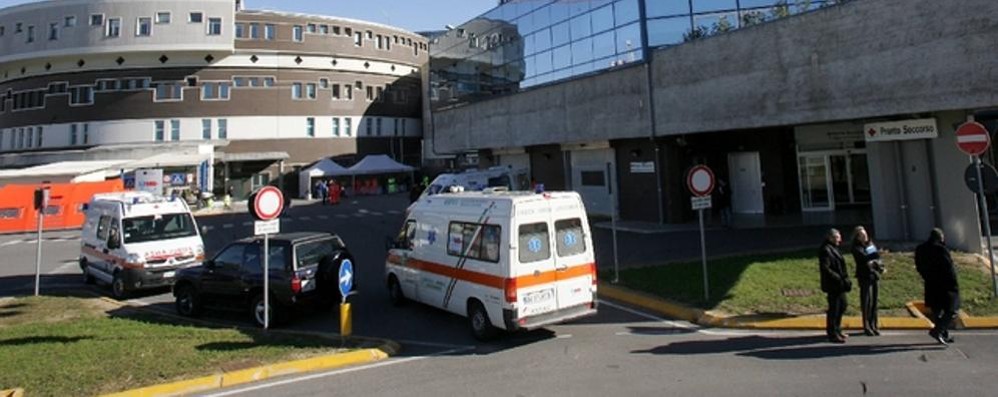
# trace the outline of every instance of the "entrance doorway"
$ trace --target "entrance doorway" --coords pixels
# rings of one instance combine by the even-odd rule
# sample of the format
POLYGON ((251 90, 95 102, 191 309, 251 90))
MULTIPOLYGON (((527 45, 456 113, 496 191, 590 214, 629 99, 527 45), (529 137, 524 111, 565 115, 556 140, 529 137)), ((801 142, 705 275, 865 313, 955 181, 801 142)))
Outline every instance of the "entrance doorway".
POLYGON ((761 165, 759 152, 739 152, 729 154, 728 160, 732 200, 731 204, 733 213, 756 214, 764 214, 764 204, 762 190, 762 182, 761 165))
POLYGON ((871 198, 868 165, 865 151, 834 151, 832 152, 816 152, 800 153, 798 157, 801 195, 801 206, 804 211, 832 211, 837 208, 855 206, 865 206, 870 204, 871 198))

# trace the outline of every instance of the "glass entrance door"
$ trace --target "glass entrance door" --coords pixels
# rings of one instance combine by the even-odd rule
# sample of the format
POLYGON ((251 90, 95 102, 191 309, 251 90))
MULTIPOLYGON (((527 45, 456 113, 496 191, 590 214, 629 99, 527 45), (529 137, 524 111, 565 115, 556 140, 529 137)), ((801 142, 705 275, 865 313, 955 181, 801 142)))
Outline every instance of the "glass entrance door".
POLYGON ((824 155, 801 155, 799 158, 799 166, 801 193, 802 207, 803 211, 823 211, 832 210, 834 207, 830 194, 832 190, 830 174, 830 169, 828 156, 824 155))

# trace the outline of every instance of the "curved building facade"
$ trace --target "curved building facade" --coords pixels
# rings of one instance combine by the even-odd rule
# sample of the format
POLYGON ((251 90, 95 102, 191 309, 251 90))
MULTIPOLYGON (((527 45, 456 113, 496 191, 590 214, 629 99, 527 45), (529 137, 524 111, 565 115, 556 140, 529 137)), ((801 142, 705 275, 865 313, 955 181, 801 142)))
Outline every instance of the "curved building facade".
POLYGON ((207 185, 219 190, 231 186, 240 194, 285 175, 283 187, 296 192, 296 168, 326 157, 354 157, 369 154, 389 154, 402 163, 419 164, 421 129, 421 73, 428 60, 426 40, 421 36, 395 27, 342 18, 267 11, 242 10, 238 1, 71 0, 39 2, 0 10, 0 166, 25 166, 44 161, 85 159, 99 148, 102 157, 125 153, 135 157, 142 147, 151 155, 173 150, 209 153, 207 185))

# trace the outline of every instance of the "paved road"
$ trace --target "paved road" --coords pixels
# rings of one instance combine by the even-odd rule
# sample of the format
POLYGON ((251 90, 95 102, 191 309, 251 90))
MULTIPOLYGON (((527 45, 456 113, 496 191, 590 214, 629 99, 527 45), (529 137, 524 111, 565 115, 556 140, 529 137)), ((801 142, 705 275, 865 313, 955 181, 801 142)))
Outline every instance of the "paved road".
MULTIPOLYGON (((703 330, 686 323, 665 320, 609 302, 601 303, 599 315, 574 323, 509 336, 492 343, 479 343, 469 336, 464 319, 414 303, 398 308, 390 306, 382 282, 385 237, 394 235, 402 221, 405 197, 363 197, 336 207, 311 206, 295 207, 281 225, 284 231, 314 230, 339 232, 356 256, 359 295, 353 298, 356 334, 392 338, 403 343, 402 355, 372 365, 281 380, 218 392, 214 395, 434 395, 834 395, 888 395, 937 395, 941 394, 994 395, 998 387, 998 332, 957 332, 958 344, 948 349, 938 348, 923 332, 890 332, 880 338, 853 337, 846 346, 829 345, 816 332, 759 334, 720 330, 703 330)), ((64 291, 67 287, 80 288, 81 282, 75 260, 79 249, 78 232, 48 233, 44 241, 43 292, 64 291)), ((0 236, 0 297, 30 293, 34 267, 33 236, 0 236)), ((210 253, 229 241, 251 234, 253 224, 244 213, 199 218, 199 222, 210 229, 205 242, 210 253)), ((337 332, 337 312, 309 313, 296 318, 287 328, 337 332)), ((162 289, 132 299, 172 313, 172 298, 162 289)), ((248 326, 247 315, 208 312, 206 318, 248 326)), ((105 287, 89 287, 104 294, 105 287)))

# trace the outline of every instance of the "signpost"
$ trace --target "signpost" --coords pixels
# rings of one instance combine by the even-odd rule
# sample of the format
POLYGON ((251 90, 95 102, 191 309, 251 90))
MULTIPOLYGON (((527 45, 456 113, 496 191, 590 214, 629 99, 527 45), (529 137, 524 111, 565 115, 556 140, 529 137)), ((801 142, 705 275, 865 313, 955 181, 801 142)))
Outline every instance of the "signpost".
POLYGON ((705 239, 704 210, 711 208, 711 199, 710 195, 715 187, 715 177, 711 169, 704 165, 697 165, 690 170, 687 176, 687 184, 690 191, 693 195, 691 202, 692 208, 698 212, 699 216, 700 236, 705 302, 709 302, 709 287, 706 254, 705 239))
POLYGON ((349 259, 345 259, 341 262, 338 274, 338 281, 339 291, 341 295, 340 322, 341 337, 351 336, 352 332, 352 317, 349 303, 347 303, 347 298, 351 293, 353 285, 353 276, 354 272, 352 263, 349 259))
POLYGON ((977 192, 980 207, 983 214, 983 220, 984 232, 986 237, 990 266, 992 274, 993 294, 993 298, 998 298, 998 278, 996 278, 994 263, 994 255, 991 237, 990 219, 987 202, 984 195, 985 189, 981 170, 983 167, 980 157, 980 155, 987 151, 991 143, 990 134, 982 124, 975 122, 966 122, 959 127, 956 132, 957 138, 957 146, 961 150, 974 158, 974 166, 976 170, 978 187, 977 192))
POLYGON ((38 214, 37 226, 36 257, 36 268, 34 292, 35 297, 40 295, 40 274, 41 266, 42 244, 43 220, 45 211, 49 204, 50 196, 50 192, 49 187, 40 187, 35 190, 34 199, 34 206, 38 214))
POLYGON ((250 201, 249 212, 258 221, 254 223, 255 235, 263 235, 263 251, 264 309, 264 330, 269 329, 270 314, 269 295, 269 235, 279 233, 280 225, 278 218, 283 209, 284 203, 283 193, 277 188, 270 186, 265 186, 251 196, 250 201))

